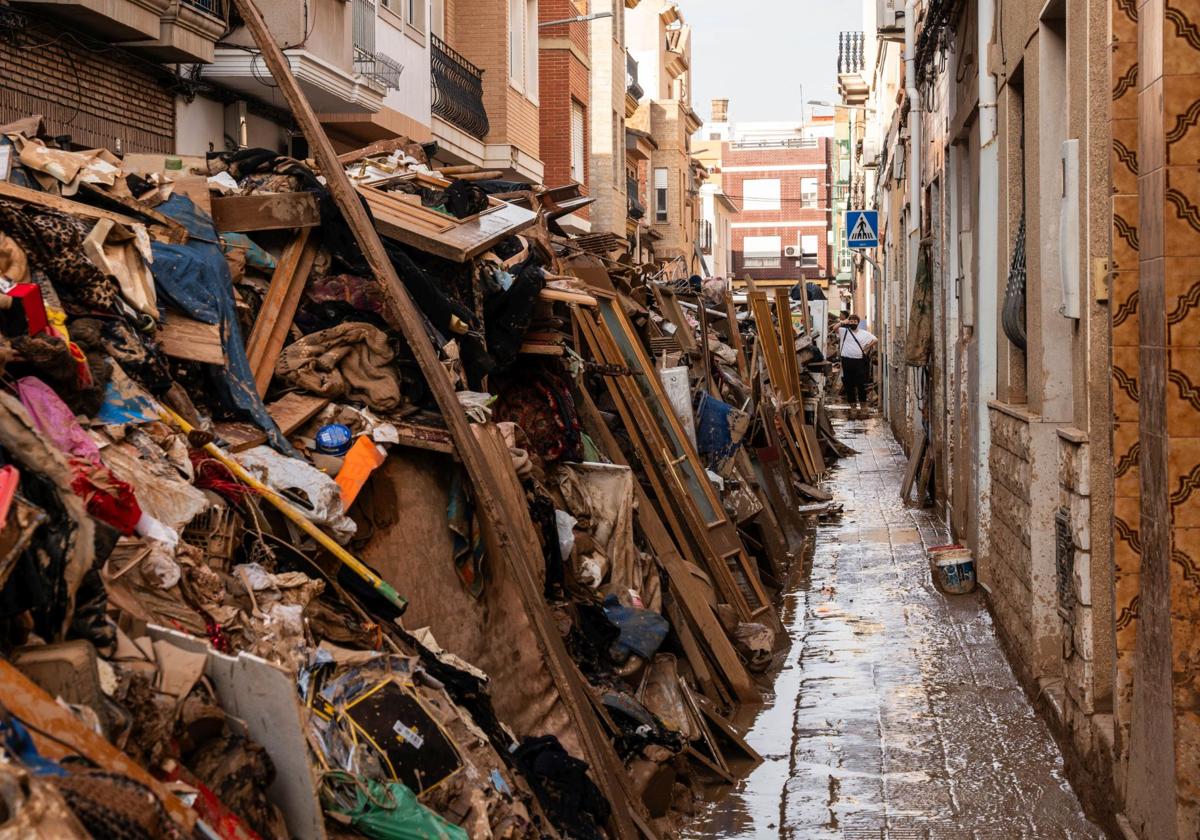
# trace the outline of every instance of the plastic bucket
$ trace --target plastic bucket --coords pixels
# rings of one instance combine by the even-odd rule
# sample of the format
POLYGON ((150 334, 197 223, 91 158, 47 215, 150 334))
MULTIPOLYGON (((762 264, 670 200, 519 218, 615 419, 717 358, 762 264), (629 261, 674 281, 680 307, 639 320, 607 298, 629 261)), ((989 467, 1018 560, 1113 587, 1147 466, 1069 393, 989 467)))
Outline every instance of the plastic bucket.
POLYGON ((976 577, 973 559, 970 550, 957 545, 933 547, 929 553, 931 573, 935 586, 944 593, 954 595, 968 594, 976 588, 976 577))

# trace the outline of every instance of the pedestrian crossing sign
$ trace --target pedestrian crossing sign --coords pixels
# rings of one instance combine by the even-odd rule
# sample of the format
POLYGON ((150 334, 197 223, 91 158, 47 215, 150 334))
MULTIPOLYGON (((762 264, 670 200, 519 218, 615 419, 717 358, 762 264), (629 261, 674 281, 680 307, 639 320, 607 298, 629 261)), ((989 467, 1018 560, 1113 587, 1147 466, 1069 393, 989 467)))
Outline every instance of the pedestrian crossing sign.
POLYGON ((878 248, 878 210, 848 210, 846 214, 847 248, 878 248))

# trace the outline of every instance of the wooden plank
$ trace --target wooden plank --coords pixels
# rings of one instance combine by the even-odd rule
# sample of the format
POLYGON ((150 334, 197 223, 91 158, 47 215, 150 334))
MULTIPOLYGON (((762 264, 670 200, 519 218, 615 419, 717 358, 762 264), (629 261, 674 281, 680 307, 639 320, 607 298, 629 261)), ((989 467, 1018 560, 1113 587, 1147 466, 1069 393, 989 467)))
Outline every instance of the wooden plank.
MULTIPOLYGON (((523 548, 515 527, 506 515, 501 480, 494 465, 489 463, 475 429, 491 428, 471 425, 456 396, 453 384, 426 332, 423 316, 412 300, 387 255, 384 246, 319 121, 308 102, 254 0, 233 0, 265 63, 313 151, 330 190, 388 301, 388 308, 399 325, 451 433, 474 490, 480 515, 494 531, 499 549, 496 560, 512 568, 521 586, 522 601, 535 620, 541 643, 551 652, 552 672, 559 689, 572 698, 572 712, 586 753, 583 758, 591 764, 599 786, 613 807, 610 827, 617 840, 633 840, 637 833, 629 814, 630 799, 624 793, 617 774, 624 771, 589 708, 586 716, 582 686, 557 629, 547 616, 542 592, 526 565, 526 557, 539 555, 540 549, 523 548)), ((505 446, 502 452, 511 472, 511 459, 505 446)))
MULTIPOLYGON (((756 703, 761 701, 760 693, 696 581, 652 502, 640 482, 634 482, 634 489, 637 506, 635 521, 659 563, 665 569, 680 606, 697 630, 722 677, 738 699, 744 702, 756 703)), ((601 416, 590 394, 581 387, 578 407, 581 419, 593 439, 613 462, 625 466, 630 466, 618 443, 601 416)))
POLYGON ((172 819, 191 832, 197 820, 196 814, 139 764, 80 721, 66 706, 62 705, 8 662, 0 660, 0 703, 6 711, 29 726, 34 743, 42 755, 57 760, 69 756, 82 756, 102 769, 127 776, 151 789, 163 804, 172 819))
POLYGON ((912 449, 899 497, 903 500, 908 500, 921 465, 924 458, 927 441, 923 426, 918 425, 917 438, 912 449))
POLYGON ((170 357, 220 366, 226 365, 226 358, 221 338, 219 325, 200 322, 175 312, 169 312, 165 320, 156 333, 156 337, 164 353, 170 357))
POLYGON ((255 379, 256 389, 260 397, 266 393, 274 373, 275 366, 289 332, 318 250, 318 240, 310 236, 311 230, 303 227, 285 250, 277 264, 257 318, 246 346, 246 353, 255 379))
POLYGON ((169 242, 176 244, 184 243, 188 241, 190 235, 186 227, 174 219, 164 215, 149 205, 131 196, 121 195, 107 192, 90 183, 82 182, 79 187, 85 193, 99 199, 103 202, 108 202, 122 207, 131 213, 142 216, 151 223, 155 223, 166 228, 169 242))
POLYGON ((247 232, 314 227, 320 224, 320 214, 315 196, 307 192, 283 193, 216 197, 211 200, 213 219, 218 232, 247 232))
POLYGON ((609 378, 610 390, 648 472, 659 481, 654 488, 664 509, 676 504, 687 523, 687 530, 681 533, 678 522, 671 523, 680 543, 692 538, 701 549, 707 571, 744 621, 752 621, 765 612, 768 624, 782 631, 778 618, 759 580, 756 567, 748 557, 697 455, 670 406, 656 372, 615 296, 597 291, 601 304, 597 312, 583 313, 580 323, 594 357, 606 363, 628 366, 638 376, 609 378), (610 322, 621 334, 622 345, 610 327, 610 322), (687 480, 681 477, 680 468, 686 469, 687 480))
POLYGON ((38 205, 85 219, 108 219, 120 224, 128 226, 140 224, 139 220, 124 214, 94 207, 56 195, 35 191, 0 179, 0 197, 38 205))
POLYGON ((284 437, 290 435, 314 417, 331 402, 330 398, 301 392, 290 392, 266 407, 284 437))
POLYGON ((531 210, 497 201, 481 214, 460 220, 404 199, 398 194, 388 193, 370 186, 360 186, 356 189, 368 202, 378 230, 384 236, 455 262, 465 262, 485 252, 504 239, 533 225, 537 217, 531 210))
POLYGON ((761 755, 748 744, 745 740, 734 728, 731 723, 715 711, 710 702, 700 696, 695 698, 697 705, 713 726, 742 752, 756 766, 763 762, 761 755))

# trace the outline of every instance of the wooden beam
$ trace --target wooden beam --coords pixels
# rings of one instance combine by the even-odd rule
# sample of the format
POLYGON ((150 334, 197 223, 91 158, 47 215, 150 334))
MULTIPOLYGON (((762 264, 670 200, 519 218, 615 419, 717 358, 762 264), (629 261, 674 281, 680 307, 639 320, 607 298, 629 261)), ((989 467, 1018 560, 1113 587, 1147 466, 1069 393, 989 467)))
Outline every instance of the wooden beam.
MULTIPOLYGON (((659 562, 667 572, 673 591, 683 610, 697 628, 725 681, 739 700, 750 703, 761 703, 761 695, 704 595, 700 590, 669 532, 640 482, 634 481, 634 489, 637 506, 635 521, 659 562)), ((616 439, 603 420, 590 394, 580 388, 579 412, 585 427, 612 462, 625 466, 630 466, 616 439)))
POLYGON ((140 224, 139 220, 123 214, 98 208, 52 194, 40 192, 0 180, 0 198, 7 198, 28 203, 34 203, 49 209, 88 219, 108 219, 126 226, 140 224))
POLYGON ((264 396, 273 376, 275 366, 291 326, 318 250, 318 241, 310 236, 310 229, 303 227, 285 250, 277 264, 259 313, 246 346, 246 351, 259 396, 264 396))
POLYGON ((313 194, 306 192, 216 197, 211 200, 213 219, 218 232, 247 232, 314 227, 320 225, 320 216, 317 202, 313 194))
POLYGON ((214 365, 224 366, 227 362, 221 337, 219 325, 200 322, 173 311, 167 313, 167 317, 155 335, 166 356, 214 365))
POLYGON ((331 143, 303 93, 254 0, 232 0, 311 148, 329 188, 388 301, 388 308, 404 334, 451 433, 474 489, 481 516, 491 524, 501 558, 518 580, 526 607, 534 617, 540 643, 545 646, 555 682, 568 702, 599 788, 612 805, 611 831, 616 840, 634 840, 638 832, 629 813, 630 804, 617 774, 625 774, 611 744, 604 735, 587 705, 586 690, 566 652, 560 632, 549 619, 540 586, 534 581, 522 543, 506 514, 500 477, 496 475, 457 397, 452 382, 426 332, 423 317, 396 272, 331 143))

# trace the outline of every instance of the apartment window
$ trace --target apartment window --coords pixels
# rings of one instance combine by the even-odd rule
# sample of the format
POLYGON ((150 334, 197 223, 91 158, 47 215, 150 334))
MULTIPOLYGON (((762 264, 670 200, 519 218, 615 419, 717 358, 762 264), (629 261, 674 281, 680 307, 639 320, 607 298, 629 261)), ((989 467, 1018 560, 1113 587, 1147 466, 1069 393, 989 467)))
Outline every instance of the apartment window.
POLYGON ((751 179, 743 181, 743 210, 748 211, 764 211, 779 210, 781 205, 781 183, 779 179, 751 179))
POLYGON ((538 51, 539 47, 538 22, 538 0, 509 0, 509 76, 511 85, 525 94, 527 98, 535 102, 538 98, 538 51))
POLYGON ((803 178, 801 181, 801 207, 805 209, 814 209, 818 207, 818 178, 803 178))
POLYGON ((425 18, 425 4, 426 0, 404 0, 405 6, 405 22, 424 33, 426 23, 425 18))
POLYGON ((818 257, 819 235, 803 235, 801 238, 801 259, 800 266, 803 268, 816 268, 819 264, 818 257))
POLYGON ((535 102, 538 98, 539 72, 539 65, 538 0, 525 0, 525 76, 524 80, 526 96, 535 102))
POLYGON ((743 257, 742 264, 743 268, 780 268, 781 264, 782 238, 778 236, 746 236, 743 241, 743 257))
POLYGON ((667 168, 655 168, 654 173, 654 188, 655 222, 661 224, 668 222, 669 213, 668 209, 669 175, 667 168))
POLYGON ((509 58, 510 80, 514 86, 524 90, 525 45, 524 41, 525 31, 524 17, 525 7, 524 0, 509 0, 509 58))
POLYGON ((576 183, 583 184, 585 180, 585 131, 586 113, 584 107, 578 102, 572 99, 571 106, 570 129, 570 176, 576 183))

